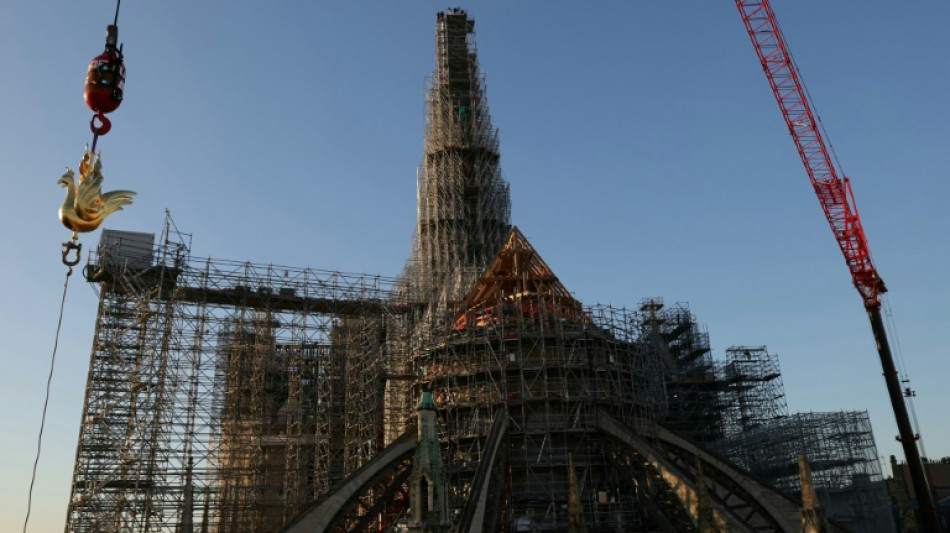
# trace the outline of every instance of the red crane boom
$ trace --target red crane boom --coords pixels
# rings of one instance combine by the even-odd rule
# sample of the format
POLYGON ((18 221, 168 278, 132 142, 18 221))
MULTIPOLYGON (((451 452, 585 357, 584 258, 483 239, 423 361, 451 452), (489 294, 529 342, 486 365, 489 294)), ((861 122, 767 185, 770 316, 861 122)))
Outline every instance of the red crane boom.
POLYGON ((924 533, 941 533, 933 498, 916 442, 920 437, 913 433, 880 311, 880 295, 887 290, 873 265, 848 178, 839 177, 823 139, 814 113, 768 0, 735 0, 745 26, 819 201, 847 263, 854 284, 862 298, 870 320, 899 433, 898 439, 902 444, 918 504, 920 531, 924 533))
POLYGON ((850 270, 854 284, 868 307, 880 305, 879 294, 887 291, 872 262, 848 177, 839 178, 802 85, 772 11, 766 0, 752 1, 737 0, 737 5, 779 106, 820 203, 850 270))

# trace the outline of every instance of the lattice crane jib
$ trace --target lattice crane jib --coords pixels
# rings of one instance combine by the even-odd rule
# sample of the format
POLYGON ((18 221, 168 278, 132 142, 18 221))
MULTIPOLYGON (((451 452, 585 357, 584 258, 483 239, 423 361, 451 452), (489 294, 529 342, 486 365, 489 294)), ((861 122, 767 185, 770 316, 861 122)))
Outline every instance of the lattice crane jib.
POLYGON ((880 295, 887 290, 873 264, 848 178, 838 173, 820 130, 818 121, 770 4, 767 0, 736 0, 736 5, 806 171, 852 276, 852 280, 862 298, 870 320, 899 433, 898 439, 903 446, 920 506, 922 531, 941 532, 932 495, 925 474, 916 442, 920 437, 913 432, 880 311, 881 306, 880 295))
POLYGON ((819 128, 819 124, 769 3, 765 0, 737 0, 736 3, 760 61, 818 199, 845 259, 856 287, 868 308, 880 307, 879 295, 886 291, 885 285, 874 267, 848 177, 840 176, 819 128))

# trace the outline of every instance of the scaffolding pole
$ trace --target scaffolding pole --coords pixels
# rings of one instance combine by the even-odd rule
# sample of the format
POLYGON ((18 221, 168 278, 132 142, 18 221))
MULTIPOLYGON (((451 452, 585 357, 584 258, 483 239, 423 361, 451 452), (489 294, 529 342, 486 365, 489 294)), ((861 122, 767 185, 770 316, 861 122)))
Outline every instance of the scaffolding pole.
POLYGON ((170 238, 130 262, 130 243, 112 239, 91 256, 85 276, 99 287, 100 299, 66 526, 66 532, 177 531, 189 524, 201 524, 205 531, 276 531, 306 505, 375 455, 381 447, 386 412, 383 386, 392 351, 402 348, 387 339, 387 325, 411 323, 412 306, 397 297, 393 278, 221 260, 190 260, 188 247, 170 238))

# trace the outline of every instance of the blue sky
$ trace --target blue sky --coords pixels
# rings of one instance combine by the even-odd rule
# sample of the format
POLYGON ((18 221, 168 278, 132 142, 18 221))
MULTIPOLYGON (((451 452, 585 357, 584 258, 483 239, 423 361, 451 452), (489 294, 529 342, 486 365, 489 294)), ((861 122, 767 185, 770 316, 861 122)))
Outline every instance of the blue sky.
MULTIPOLYGON (((634 306, 646 296, 687 302, 708 330, 717 357, 731 344, 768 345, 781 359, 790 410, 869 410, 881 455, 901 455, 867 319, 732 2, 605 2, 598 4, 521 0, 464 5, 476 22, 476 37, 494 123, 500 129, 503 172, 512 185, 513 220, 580 300, 634 306)), ((190 2, 124 2, 119 25, 127 56, 126 102, 112 116, 114 130, 100 141, 106 187, 138 190, 135 204, 108 220, 108 228, 159 233, 166 207, 182 230, 194 233, 192 255, 395 275, 408 255, 415 210, 415 171, 422 152, 424 86, 433 64, 433 16, 446 5, 434 2, 190 2)), ((874 258, 889 288, 897 337, 912 383, 928 457, 950 456, 948 318, 950 251, 947 244, 950 153, 949 3, 931 0, 909 7, 876 0, 773 0, 776 13, 846 173, 851 177, 874 258)), ((3 51, 5 110, 0 126, 6 194, 0 236, 6 306, 0 307, 5 344, 0 375, 3 430, 0 434, 0 531, 21 530, 64 274, 59 244, 69 236, 54 215, 64 193, 55 183, 67 165, 74 168, 90 136, 81 91, 86 64, 101 48, 114 3, 52 1, 0 3, 0 47, 3 51)), ((29 531, 62 531, 96 310, 96 294, 79 276, 72 276, 29 531)), ((81 237, 86 249, 96 246, 96 233, 81 237)))

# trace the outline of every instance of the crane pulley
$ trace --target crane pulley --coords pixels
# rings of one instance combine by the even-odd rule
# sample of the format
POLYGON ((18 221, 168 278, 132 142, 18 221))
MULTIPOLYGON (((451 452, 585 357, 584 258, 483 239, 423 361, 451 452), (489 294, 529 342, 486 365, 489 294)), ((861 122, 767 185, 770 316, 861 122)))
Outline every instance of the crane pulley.
POLYGON ((86 104, 95 114, 90 121, 90 128, 94 136, 92 147, 94 153, 98 136, 107 134, 111 128, 111 121, 104 115, 117 109, 122 102, 126 70, 125 69, 122 47, 118 42, 118 13, 121 0, 117 0, 116 10, 113 24, 107 25, 105 48, 102 53, 92 58, 87 69, 84 90, 84 99, 86 104))
POLYGON ((899 433, 897 439, 902 445, 917 499, 922 533, 941 533, 933 496, 926 477, 917 444, 920 437, 913 432, 881 315, 880 295, 887 290, 872 262, 868 246, 848 178, 839 176, 823 138, 814 112, 768 0, 735 0, 744 24, 819 201, 849 268, 853 282, 863 300, 871 325, 899 433))
POLYGON ((96 113, 90 123, 90 128, 95 135, 105 135, 109 130, 112 124, 104 115, 117 109, 122 102, 125 77, 125 67, 121 47, 116 45, 118 36, 118 29, 116 25, 108 25, 107 30, 106 46, 103 53, 96 56, 90 61, 87 71, 84 90, 84 99, 87 106, 96 113), (98 118, 99 124, 94 124, 98 118))

